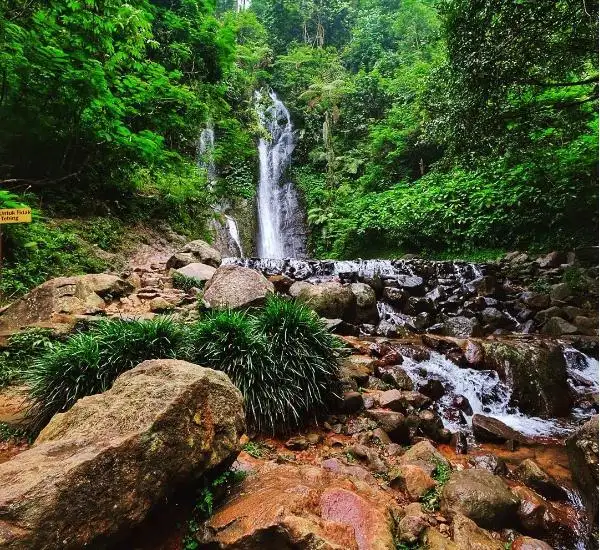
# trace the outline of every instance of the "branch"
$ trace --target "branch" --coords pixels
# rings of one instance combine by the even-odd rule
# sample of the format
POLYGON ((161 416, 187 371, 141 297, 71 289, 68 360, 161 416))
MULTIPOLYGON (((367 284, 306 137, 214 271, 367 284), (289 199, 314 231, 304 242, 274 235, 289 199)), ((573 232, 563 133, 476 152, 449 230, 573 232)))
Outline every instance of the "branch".
POLYGON ((0 185, 5 185, 26 184, 31 186, 35 186, 59 183, 79 176, 81 172, 76 172, 59 178, 53 179, 48 179, 34 180, 21 178, 17 178, 2 180, 0 180, 0 185))
POLYGON ((597 83, 599 76, 597 75, 580 81, 572 82, 543 82, 535 80, 525 80, 521 83, 545 87, 567 87, 583 85, 592 84, 597 83))

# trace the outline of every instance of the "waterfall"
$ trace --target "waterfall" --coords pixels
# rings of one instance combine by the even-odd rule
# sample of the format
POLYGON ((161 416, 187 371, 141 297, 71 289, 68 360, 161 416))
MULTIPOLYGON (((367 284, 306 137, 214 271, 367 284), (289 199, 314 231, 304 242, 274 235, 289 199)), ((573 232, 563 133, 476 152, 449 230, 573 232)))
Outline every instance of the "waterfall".
POLYGON ((237 12, 249 10, 251 4, 251 0, 237 0, 237 12))
POLYGON ((258 256, 264 258, 303 257, 305 250, 305 229, 297 192, 291 181, 286 178, 286 173, 291 164, 291 158, 295 145, 295 137, 289 111, 272 91, 266 99, 261 92, 256 92, 256 106, 261 126, 269 137, 261 137, 258 148, 260 163, 260 177, 258 191, 258 256))
MULTIPOLYGON (((243 251, 238 228, 235 219, 226 213, 232 207, 227 201, 223 200, 213 206, 213 209, 226 221, 223 223, 216 220, 213 223, 218 236, 217 240, 228 253, 233 252, 233 255, 243 257, 243 251)), ((217 180, 217 170, 214 156, 215 144, 215 134, 213 125, 210 121, 205 128, 201 131, 198 141, 197 150, 197 160, 199 168, 206 173, 209 190, 214 190, 215 184, 217 180)))

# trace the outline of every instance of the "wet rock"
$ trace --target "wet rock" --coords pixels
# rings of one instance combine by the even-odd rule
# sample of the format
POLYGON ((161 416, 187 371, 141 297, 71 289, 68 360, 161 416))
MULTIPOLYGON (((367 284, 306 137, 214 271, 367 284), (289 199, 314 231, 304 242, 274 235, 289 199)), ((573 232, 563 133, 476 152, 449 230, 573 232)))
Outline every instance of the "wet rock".
POLYGON ((404 345, 397 346, 397 350, 399 351, 401 355, 411 359, 417 362, 429 360, 431 356, 430 351, 426 347, 414 344, 408 345, 402 344, 404 345))
POLYGON ((202 263, 217 268, 221 265, 222 258, 220 253, 214 248, 207 243, 201 240, 196 240, 188 243, 167 261, 166 265, 167 269, 173 268, 177 269, 193 263, 202 263))
POLYGON ((388 385, 380 379, 374 376, 370 376, 367 381, 366 388, 377 391, 382 393, 390 389, 388 385))
POLYGON ((399 275, 397 278, 397 282, 400 288, 405 289, 413 296, 421 294, 424 290, 424 282, 422 277, 410 275, 399 275))
POLYGON ((79 276, 54 278, 35 288, 23 297, 14 302, 2 311, 0 315, 0 332, 11 333, 35 324, 75 324, 77 315, 89 315, 102 312, 106 308, 106 303, 133 292, 134 286, 129 282, 114 275, 104 274, 90 274, 79 276))
POLYGON ((403 491, 405 491, 414 502, 419 501, 422 496, 437 485, 430 475, 422 468, 418 466, 410 464, 404 464, 392 469, 389 473, 390 485, 403 491))
POLYGON ((350 288, 356 299, 356 322, 361 323, 376 324, 379 320, 379 316, 377 308, 376 295, 374 290, 369 285, 362 283, 352 283, 350 288))
POLYGON ((440 464, 447 469, 451 469, 450 463, 448 461, 441 453, 437 451, 429 441, 421 441, 408 449, 400 459, 400 463, 403 464, 418 466, 431 476, 432 476, 436 469, 440 464))
POLYGON ((567 494, 563 487, 561 487, 555 479, 545 472, 531 459, 524 459, 512 473, 515 478, 545 497, 552 500, 562 500, 567 498, 567 494))
POLYGON ((442 490, 441 501, 441 507, 442 511, 453 515, 462 514, 476 522, 480 527, 497 529, 510 525, 515 519, 519 501, 501 478, 483 470, 470 469, 466 470, 453 472, 442 490))
POLYGON ((500 541, 493 539, 489 533, 483 529, 477 526, 475 522, 461 514, 456 514, 453 520, 453 528, 454 542, 461 548, 472 550, 505 550, 504 544, 500 541))
POLYGON ((376 487, 359 480, 348 480, 324 469, 310 466, 275 465, 267 463, 255 474, 248 477, 243 483, 239 492, 221 507, 208 522, 206 532, 200 542, 226 550, 241 548, 259 550, 281 550, 285 548, 319 548, 337 550, 368 550, 373 548, 391 550, 395 548, 389 521, 390 516, 396 508, 392 498, 376 487))
POLYGON ((268 295, 274 293, 274 286, 259 272, 248 268, 229 265, 218 268, 213 277, 206 285, 203 297, 209 308, 229 308, 236 309, 260 306, 264 303, 268 295))
POLYGON ((418 419, 418 426, 421 433, 437 442, 441 442, 448 437, 443 433, 443 423, 439 415, 430 410, 424 410, 419 412, 418 419))
POLYGON ((379 376, 384 382, 397 389, 404 391, 412 391, 414 388, 414 383, 408 374, 400 366, 391 366, 383 369, 379 369, 379 376))
POLYGON ((487 307, 480 314, 480 318, 483 324, 492 329, 502 329, 513 330, 516 325, 515 321, 509 317, 504 313, 493 307, 487 307))
POLYGON ((519 508, 517 514, 519 522, 519 529, 524 532, 531 534, 547 534, 561 528, 560 523, 553 505, 542 497, 529 488, 522 486, 515 486, 512 490, 515 495, 519 500, 519 508))
POLYGON ((520 300, 529 308, 536 310, 544 310, 550 306, 550 296, 547 294, 536 292, 525 292, 520 295, 520 300))
POLYGON ((191 483, 216 466, 232 461, 239 451, 239 440, 245 428, 242 396, 225 374, 181 361, 154 360, 147 361, 118 377, 111 389, 102 394, 82 398, 67 412, 55 415, 30 448, 0 466, 0 508, 4 511, 2 521, 2 547, 11 550, 61 549, 70 550, 102 546, 111 539, 127 532, 146 517, 152 507, 165 501, 178 486, 191 483))
POLYGON ((369 377, 374 373, 376 361, 369 356, 361 355, 352 355, 345 358, 342 363, 340 369, 340 379, 343 380, 351 379, 356 381, 359 386, 364 386, 367 384, 369 377))
POLYGON ((476 368, 483 364, 485 357, 485 353, 483 347, 479 343, 469 340, 466 345, 464 352, 464 357, 468 365, 472 368, 476 368))
POLYGON ((374 480, 373 476, 367 469, 362 466, 345 464, 335 458, 331 458, 323 461, 321 465, 324 469, 335 473, 341 476, 360 479, 360 480, 369 482, 374 480))
POLYGON ((503 379, 512 379, 513 387, 511 403, 519 407, 521 411, 529 415, 547 418, 566 416, 570 412, 572 401, 568 388, 566 368, 566 364, 560 345, 550 341, 481 341, 485 351, 485 367, 497 371, 503 379))
POLYGON ((368 418, 374 421, 390 438, 394 443, 405 443, 409 441, 410 437, 408 426, 407 426, 404 415, 398 412, 381 409, 373 409, 365 411, 365 414, 368 418))
POLYGON ((452 405, 464 413, 469 416, 473 415, 473 410, 467 398, 461 395, 456 395, 453 400, 452 405))
POLYGON ((294 279, 282 274, 272 275, 268 277, 269 282, 273 284, 276 292, 282 294, 288 294, 291 287, 294 283, 294 279))
POLYGON ((598 492, 599 476, 598 472, 599 464, 599 448, 598 444, 599 434, 599 428, 598 415, 595 415, 572 435, 566 440, 566 447, 573 479, 581 492, 588 516, 594 525, 598 527, 598 492))
POLYGON ((553 550, 552 547, 543 541, 536 539, 528 537, 522 536, 518 536, 512 543, 510 550, 553 550))
POLYGON ((479 323, 476 318, 470 318, 462 316, 448 318, 443 324, 444 326, 444 335, 460 338, 463 338, 475 336, 482 336, 483 332, 479 323))
POLYGON ((326 282, 313 285, 309 285, 303 286, 297 294, 297 299, 304 302, 321 316, 326 318, 335 319, 341 319, 348 322, 356 321, 357 301, 356 297, 349 286, 345 286, 337 282, 326 282))
POLYGON ((412 407, 418 409, 425 408, 431 404, 431 399, 425 395, 419 392, 413 391, 402 391, 400 396, 401 402, 404 408, 412 407))
POLYGON ((383 301, 384 301, 398 308, 402 309, 407 302, 410 295, 406 290, 400 288, 390 287, 388 286, 383 289, 383 301))
POLYGON ((342 405, 343 412, 348 413, 353 413, 359 411, 363 406, 363 398, 362 394, 358 392, 351 391, 349 392, 345 392, 343 396, 342 405))
POLYGON ((493 442, 504 442, 510 440, 521 442, 527 441, 525 437, 508 426, 499 420, 494 418, 479 414, 475 414, 472 419, 472 427, 474 436, 480 441, 493 442))
POLYGON ((490 296, 496 293, 496 286, 497 282, 495 277, 490 275, 485 275, 485 276, 476 278, 467 285, 469 289, 476 293, 479 296, 490 296))
POLYGON ((509 472, 508 468, 504 460, 492 454, 488 454, 484 455, 470 456, 469 463, 473 468, 478 469, 485 470, 495 475, 503 476, 507 476, 509 472))
POLYGON ((445 389, 442 383, 439 380, 431 379, 419 387, 419 392, 435 401, 441 398, 445 393, 445 389))
POLYGON ((542 333, 549 336, 558 337, 564 335, 569 335, 578 333, 578 328, 560 317, 551 317, 545 324, 542 329, 542 333))

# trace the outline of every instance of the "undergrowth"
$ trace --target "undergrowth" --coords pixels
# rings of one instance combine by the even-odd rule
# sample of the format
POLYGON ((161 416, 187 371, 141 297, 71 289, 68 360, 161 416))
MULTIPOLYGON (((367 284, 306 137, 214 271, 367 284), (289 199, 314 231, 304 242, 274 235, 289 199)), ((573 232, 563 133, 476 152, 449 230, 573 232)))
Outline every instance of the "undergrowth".
POLYGON ((448 464, 438 461, 434 472, 432 478, 437 482, 436 486, 428 490, 421 498, 421 503, 423 508, 428 511, 437 511, 440 507, 440 499, 442 490, 449 478, 452 472, 451 468, 448 464))

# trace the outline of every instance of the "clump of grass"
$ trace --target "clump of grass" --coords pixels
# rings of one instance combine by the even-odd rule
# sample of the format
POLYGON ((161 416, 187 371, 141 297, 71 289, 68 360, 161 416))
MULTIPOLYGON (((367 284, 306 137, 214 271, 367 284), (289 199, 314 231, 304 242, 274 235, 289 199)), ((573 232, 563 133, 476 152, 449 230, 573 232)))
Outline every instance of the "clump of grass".
POLYGON ((34 328, 21 333, 15 334, 9 337, 6 348, 0 354, 0 388, 19 382, 20 379, 35 359, 42 355, 53 346, 52 331, 47 329, 34 328))
POLYGON ((166 316, 149 320, 128 321, 122 320, 103 321, 94 326, 89 332, 76 334, 64 343, 55 345, 35 361, 23 377, 30 387, 29 396, 32 406, 30 410, 31 429, 34 433, 40 430, 54 414, 68 409, 81 397, 103 392, 110 388, 118 375, 132 368, 144 360, 159 358, 173 358, 184 352, 185 334, 181 326, 166 316))
POLYGON ((173 287, 184 291, 188 292, 194 288, 203 288, 205 283, 194 278, 183 274, 178 272, 173 272, 172 279, 173 287))
POLYGON ((264 456, 265 452, 269 451, 267 450, 263 444, 254 441, 250 441, 244 445, 243 448, 244 451, 254 458, 260 458, 264 456))
POLYGON ((440 507, 440 499, 442 490, 449 478, 452 472, 451 468, 448 464, 441 462, 437 462, 435 471, 432 476, 435 481, 437 481, 437 485, 426 492, 421 498, 421 503, 423 508, 428 511, 437 511, 440 507))
POLYGON ((194 360, 200 364, 224 371, 244 395, 248 423, 257 431, 276 433, 288 432, 300 426, 327 408, 328 402, 334 396, 339 357, 343 349, 341 342, 329 333, 316 314, 301 304, 271 295, 262 311, 252 314, 224 310, 207 316, 192 328, 194 360))

